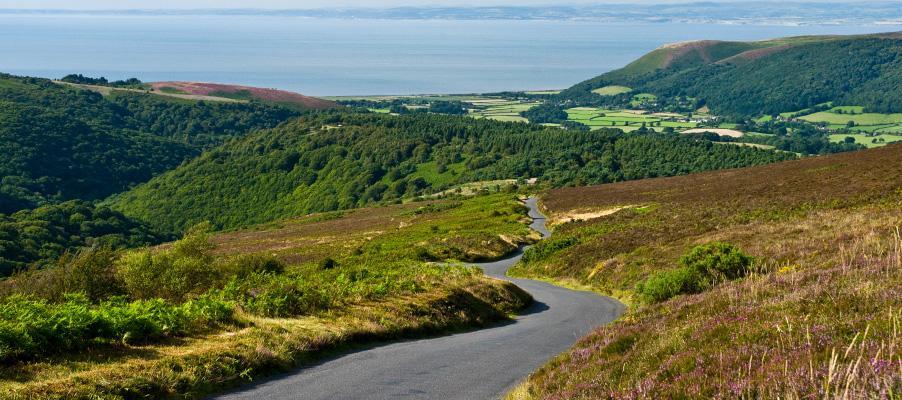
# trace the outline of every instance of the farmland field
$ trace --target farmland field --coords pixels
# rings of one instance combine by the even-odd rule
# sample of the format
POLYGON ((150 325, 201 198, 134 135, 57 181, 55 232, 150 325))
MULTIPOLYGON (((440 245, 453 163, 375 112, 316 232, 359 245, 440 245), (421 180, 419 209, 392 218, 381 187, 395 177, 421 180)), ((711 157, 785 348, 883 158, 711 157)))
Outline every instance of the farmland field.
POLYGON ((569 120, 587 125, 592 129, 598 129, 606 127, 614 127, 626 131, 638 130, 644 122, 648 128, 660 131, 665 127, 671 127, 678 130, 683 129, 694 128, 699 124, 692 122, 679 121, 681 115, 672 113, 654 113, 650 114, 635 110, 611 110, 588 107, 577 107, 566 110, 569 120))
POLYGON ((633 90, 629 87, 616 85, 610 85, 612 86, 607 86, 591 91, 594 93, 605 96, 615 95, 619 94, 628 93, 633 90))
POLYGON ((902 135, 883 134, 875 136, 871 136, 863 134, 853 134, 834 134, 830 135, 830 140, 834 142, 843 142, 847 136, 855 139, 855 142, 869 148, 879 147, 891 143, 902 141, 902 135))
POLYGON ((484 118, 512 122, 529 122, 519 114, 541 103, 537 102, 525 102, 516 100, 494 99, 477 99, 467 100, 476 107, 470 110, 470 116, 477 118, 484 118))
POLYGON ((877 147, 902 140, 902 113, 889 114, 869 113, 864 113, 864 108, 859 106, 838 106, 828 110, 801 116, 798 119, 814 123, 825 123, 830 131, 843 130, 849 133, 840 132, 830 135, 830 140, 834 142, 843 142, 847 136, 854 138, 855 142, 870 148, 877 147))
POLYGON ((829 124, 846 125, 849 121, 853 121, 857 125, 871 126, 876 125, 883 125, 902 124, 902 113, 890 114, 866 113, 861 113, 861 107, 836 107, 830 110, 819 112, 799 117, 799 119, 805 120, 811 122, 825 122, 829 124), (836 111, 845 110, 846 113, 841 114, 836 111), (850 109, 856 112, 853 114, 847 113, 850 109))

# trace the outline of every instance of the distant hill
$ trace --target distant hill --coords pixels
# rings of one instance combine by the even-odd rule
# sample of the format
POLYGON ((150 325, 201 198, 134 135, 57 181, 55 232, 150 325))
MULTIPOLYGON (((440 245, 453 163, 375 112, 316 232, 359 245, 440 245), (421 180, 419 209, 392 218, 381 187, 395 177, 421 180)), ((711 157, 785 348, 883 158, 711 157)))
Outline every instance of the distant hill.
POLYGON ((168 81, 149 83, 153 90, 168 93, 220 97, 242 100, 255 100, 292 106, 303 109, 314 109, 318 110, 338 107, 338 103, 322 99, 311 97, 288 91, 237 85, 233 85, 213 83, 168 81))
POLYGON ((902 112, 902 32, 882 34, 850 36, 804 36, 753 42, 701 41, 677 43, 661 47, 622 68, 580 83, 560 93, 557 100, 587 105, 602 101, 602 96, 592 92, 608 86, 627 86, 637 93, 652 93, 663 99, 681 96, 697 98, 717 114, 740 116, 766 115, 802 109, 830 101, 838 104, 859 105, 872 112, 902 112))
POLYGON ((240 136, 254 130, 273 127, 299 114, 284 107, 255 103, 197 102, 125 91, 114 91, 105 96, 93 91, 55 83, 49 80, 0 74, 0 213, 8 214, 21 209, 73 199, 96 200, 127 189, 179 164, 232 137, 240 136))
POLYGON ((538 178, 540 183, 557 186, 608 182, 765 163, 791 158, 795 155, 733 146, 720 146, 692 138, 650 134, 624 134, 617 130, 582 132, 530 125, 429 114, 396 116, 333 111, 307 115, 273 130, 263 131, 224 145, 109 201, 113 208, 165 231, 180 230, 193 223, 209 220, 218 228, 231 228, 314 212, 359 207, 370 203, 391 202, 439 191, 467 182, 517 178, 538 178))

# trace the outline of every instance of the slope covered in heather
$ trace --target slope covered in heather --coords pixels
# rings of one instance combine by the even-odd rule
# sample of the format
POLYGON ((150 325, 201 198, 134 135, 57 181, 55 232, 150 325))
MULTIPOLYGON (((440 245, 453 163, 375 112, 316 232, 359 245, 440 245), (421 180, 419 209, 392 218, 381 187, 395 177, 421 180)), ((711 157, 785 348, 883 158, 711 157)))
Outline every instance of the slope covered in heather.
POLYGON ((902 304, 902 242, 898 230, 902 222, 902 145, 740 169, 551 191, 542 198, 556 228, 552 239, 529 250, 515 274, 574 283, 617 296, 631 303, 630 313, 613 325, 599 329, 531 377, 519 391, 535 398, 667 398, 684 396, 706 398, 758 397, 771 398, 880 398, 899 388, 898 364, 898 326, 902 304), (703 268, 719 270, 720 274, 698 275, 703 268))

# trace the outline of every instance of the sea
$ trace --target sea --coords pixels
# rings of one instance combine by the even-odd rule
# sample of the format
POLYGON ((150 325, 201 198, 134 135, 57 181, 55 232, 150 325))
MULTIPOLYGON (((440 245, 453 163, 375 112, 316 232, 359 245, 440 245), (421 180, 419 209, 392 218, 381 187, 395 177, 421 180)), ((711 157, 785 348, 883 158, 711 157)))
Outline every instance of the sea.
POLYGON ((510 90, 539 90, 563 88, 621 66, 666 43, 698 39, 755 40, 787 36, 819 34, 852 34, 902 30, 902 26, 876 25, 802 25, 648 23, 554 20, 410 20, 328 19, 288 16, 226 15, 110 15, 0 14, 0 72, 57 79, 72 72, 115 79, 135 77, 145 81, 183 80, 239 84, 282 89, 315 96, 340 96, 483 93, 510 90))

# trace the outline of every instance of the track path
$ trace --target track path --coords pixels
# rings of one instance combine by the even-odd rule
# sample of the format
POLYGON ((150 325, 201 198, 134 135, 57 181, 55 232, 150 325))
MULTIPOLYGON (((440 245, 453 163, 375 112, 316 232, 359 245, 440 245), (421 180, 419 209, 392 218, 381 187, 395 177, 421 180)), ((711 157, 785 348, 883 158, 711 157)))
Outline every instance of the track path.
MULTIPOLYGON (((511 257, 494 262, 478 264, 488 276, 511 281, 531 294, 536 301, 513 321, 474 331, 432 338, 391 343, 351 352, 295 372, 278 376, 218 397, 222 399, 455 399, 497 399, 554 356, 566 350, 594 327, 608 323, 617 318, 626 308, 618 301, 589 292, 575 291, 534 280, 507 278, 505 272, 521 259, 523 248, 511 257)), ((526 201, 533 222, 530 226, 545 237, 549 236, 544 217, 538 210, 535 197, 526 201)))

